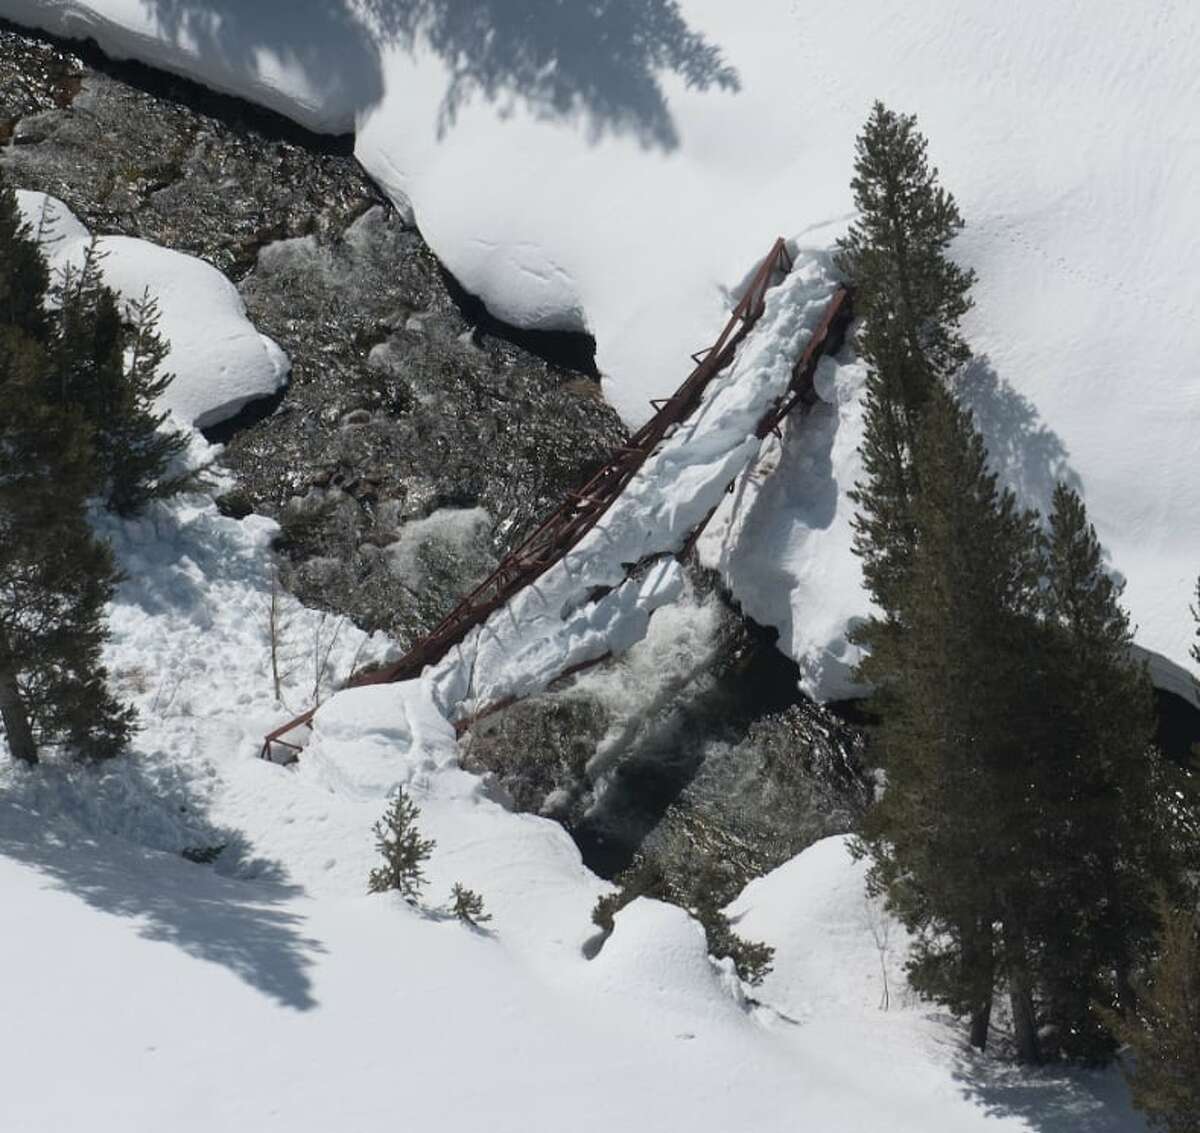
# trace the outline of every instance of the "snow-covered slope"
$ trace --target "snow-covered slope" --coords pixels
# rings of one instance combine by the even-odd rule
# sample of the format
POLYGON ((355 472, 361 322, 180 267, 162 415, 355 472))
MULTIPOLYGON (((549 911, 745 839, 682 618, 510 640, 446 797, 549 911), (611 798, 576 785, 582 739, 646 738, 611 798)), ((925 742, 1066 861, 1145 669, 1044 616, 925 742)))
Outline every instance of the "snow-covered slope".
MULTIPOLYGON (((1200 99, 1200 8, 1167 0, 985 4, 935 0, 908 6, 876 0, 845 6, 715 0, 611 0, 603 6, 497 0, 463 3, 338 0, 298 8, 284 0, 0 0, 0 14, 62 33, 95 37, 106 50, 145 59, 267 104, 318 130, 357 130, 359 157, 396 201, 413 209, 425 235, 453 272, 501 317, 528 326, 590 328, 611 396, 631 423, 648 415, 647 398, 670 390, 728 310, 728 290, 777 233, 829 244, 849 219, 852 140, 875 98, 920 115, 932 152, 970 225, 954 252, 980 274, 967 333, 979 359, 965 386, 1007 479, 1040 505, 1058 476, 1080 484, 1147 648, 1186 661, 1188 587, 1198 568, 1196 456, 1200 453, 1200 272, 1200 216, 1195 207, 1200 161, 1194 109, 1200 99)), ((829 539, 808 539, 813 523, 843 524, 854 446, 839 442, 814 457, 829 464, 821 507, 795 506, 783 533, 748 529, 769 540, 776 580, 800 580, 791 604, 774 619, 785 632, 813 616, 838 629, 866 606, 854 585, 821 592, 820 577, 854 569, 829 539)), ((811 687, 832 692, 845 675, 836 639, 808 660, 811 687)), ((783 457, 793 467, 815 454, 783 457)))
MULTIPOLYGON (((257 331, 248 319, 240 296, 231 282, 206 262, 138 239, 112 236, 96 240, 104 282, 126 300, 140 301, 147 291, 159 303, 159 331, 171 346, 163 368, 175 377, 159 401, 159 409, 171 411, 184 423, 204 429, 234 415, 250 401, 276 393, 287 381, 291 363, 275 342, 257 331)), ((92 235, 63 203, 44 194, 18 191, 18 202, 23 215, 40 238, 52 271, 80 270, 92 235)))
MULTIPOLYGON (((861 871, 834 839, 749 888, 732 911, 745 932, 780 946, 777 971, 752 1005, 726 966, 708 961, 702 931, 680 910, 644 900, 626 908, 596 959, 585 959, 591 906, 607 886, 585 870, 569 836, 551 820, 509 813, 489 797, 485 782, 459 769, 453 732, 421 682, 348 691, 324 705, 301 763, 289 769, 253 758, 260 731, 278 714, 269 671, 267 520, 230 521, 201 496, 158 504, 137 524, 103 519, 127 576, 116 598, 108 660, 122 692, 140 706, 145 727, 135 756, 95 770, 47 765, 31 771, 0 761, 0 881, 10 930, 0 934, 0 999, 10 1025, 0 1029, 0 1128, 24 1133, 261 1130, 309 1133, 329 1129, 549 1130, 774 1131, 961 1133, 1028 1129, 1027 1115, 1054 1113, 1061 1129, 1137 1133, 1117 1075, 1045 1075, 1032 1085, 1008 1083, 962 1056, 944 1021, 910 1004, 877 1011, 881 966, 862 896, 861 871), (436 839, 424 909, 363 891, 376 857, 369 828, 398 784, 421 805, 421 832, 436 839), (476 933, 440 911, 454 881, 481 891, 494 919, 476 933), (215 867, 189 863, 178 852, 225 844, 215 867)), ((318 614, 291 608, 282 619, 284 654, 319 652, 332 629, 318 614)), ((296 664, 283 692, 295 708, 304 702, 307 663, 296 664)), ((344 626, 332 662, 343 669, 364 643, 344 626)), ((900 952, 895 948, 883 959, 895 983, 900 952)))

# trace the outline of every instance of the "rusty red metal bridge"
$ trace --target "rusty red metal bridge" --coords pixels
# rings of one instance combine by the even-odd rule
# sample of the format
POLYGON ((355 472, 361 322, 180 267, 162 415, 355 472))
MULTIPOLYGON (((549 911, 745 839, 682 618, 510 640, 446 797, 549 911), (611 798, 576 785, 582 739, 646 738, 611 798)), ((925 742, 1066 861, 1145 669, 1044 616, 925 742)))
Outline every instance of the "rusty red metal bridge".
MULTIPOLYGON (((793 268, 785 239, 778 238, 760 265, 715 343, 691 357, 695 368, 670 398, 651 400, 656 413, 626 443, 613 450, 601 468, 582 487, 569 493, 562 503, 519 546, 504 557, 494 572, 460 601, 444 619, 394 663, 351 675, 342 688, 397 682, 417 677, 427 666, 437 663, 498 609, 561 560, 599 522, 645 462, 669 433, 695 412, 710 381, 733 362, 738 346, 754 327, 764 311, 767 291, 793 268)), ((797 409, 805 411, 817 401, 813 378, 822 355, 839 351, 853 314, 851 289, 843 285, 836 290, 812 336, 793 369, 788 388, 760 420, 754 434, 763 440, 797 409)), ((282 738, 310 723, 317 710, 313 708, 266 735, 262 751, 264 758, 271 758, 273 744, 298 752, 300 745, 282 738)), ((689 535, 677 555, 686 558, 715 512, 714 508, 689 535)), ((459 721, 460 731, 469 722, 459 721)))

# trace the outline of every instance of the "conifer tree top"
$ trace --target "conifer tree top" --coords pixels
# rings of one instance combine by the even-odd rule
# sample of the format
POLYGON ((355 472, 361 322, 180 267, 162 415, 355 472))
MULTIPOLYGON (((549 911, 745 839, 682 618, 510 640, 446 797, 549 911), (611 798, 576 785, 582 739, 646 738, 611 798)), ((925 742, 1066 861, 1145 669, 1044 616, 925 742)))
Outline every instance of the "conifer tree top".
POLYGON ((954 264, 948 257, 949 246, 964 224, 953 195, 938 183, 938 172, 928 161, 926 140, 917 128, 916 116, 895 113, 877 101, 856 143, 855 175, 851 183, 858 217, 839 245, 837 264, 857 285, 856 303, 868 326, 864 346, 868 361, 878 362, 888 349, 906 348, 930 379, 947 379, 970 355, 958 332, 959 321, 972 305, 968 294, 975 274, 954 264))

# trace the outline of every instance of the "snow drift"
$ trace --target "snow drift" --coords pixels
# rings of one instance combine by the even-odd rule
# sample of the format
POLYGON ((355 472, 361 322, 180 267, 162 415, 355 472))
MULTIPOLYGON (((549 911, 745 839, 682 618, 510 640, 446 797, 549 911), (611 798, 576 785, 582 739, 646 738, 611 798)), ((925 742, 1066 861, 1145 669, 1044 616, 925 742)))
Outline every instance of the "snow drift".
MULTIPOLYGON (((749 888, 732 910, 741 930, 780 946, 775 974, 752 1006, 727 967, 708 960, 702 930, 680 909, 642 900, 626 908, 596 959, 585 959, 592 905, 608 885, 586 871, 568 834, 555 822, 503 810, 482 780, 460 769, 454 735, 423 682, 350 690, 322 706, 301 763, 288 769, 252 757, 265 726, 279 714, 269 669, 269 520, 223 518, 205 496, 154 502, 138 522, 100 516, 126 577, 116 595, 106 659, 121 694, 139 706, 143 724, 134 756, 96 769, 47 764, 33 771, 0 761, 0 883, 14 931, 0 934, 0 971, 22 974, 5 983, 5 1010, 22 1024, 0 1031, 0 1057, 9 1071, 0 1094, 0 1128, 40 1133, 69 1129, 193 1131, 371 1129, 401 1117, 405 1127, 523 1133, 570 1124, 578 1130, 787 1130, 806 1124, 836 1133, 881 1127, 901 1133, 1023 1129, 1032 1090, 1045 1111, 1074 1116, 1078 1129, 1136 1133, 1116 1075, 1045 1075, 1034 1085, 1007 1086, 953 1053, 943 1022, 912 1005, 876 1011, 881 966, 863 910, 860 869, 832 839, 749 888), (376 857, 370 827, 401 784, 421 806, 420 831, 436 840, 423 909, 363 889, 376 857), (475 932, 444 914, 454 881, 480 891, 494 919, 475 932), (220 849, 213 867, 183 860, 179 852, 220 849)), ((322 615, 291 608, 285 649, 321 649, 322 615)), ((338 670, 383 648, 349 627, 337 638, 333 661, 338 670)), ((306 694, 303 663, 282 688, 294 708, 306 694)), ((897 980, 898 951, 883 961, 897 980)))

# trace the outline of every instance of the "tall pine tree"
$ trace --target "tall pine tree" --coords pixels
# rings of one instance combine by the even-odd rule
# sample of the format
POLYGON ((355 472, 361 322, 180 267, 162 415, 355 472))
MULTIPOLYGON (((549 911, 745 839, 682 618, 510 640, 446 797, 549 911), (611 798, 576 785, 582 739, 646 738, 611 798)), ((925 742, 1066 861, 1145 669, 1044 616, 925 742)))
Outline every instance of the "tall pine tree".
POLYGON ((1155 725, 1153 693, 1146 668, 1132 658, 1132 629, 1119 601, 1121 588, 1104 568, 1102 549, 1079 494, 1060 484, 1055 491, 1049 527, 1042 608, 1048 673, 1041 692, 1045 736, 1036 797, 1044 818, 1031 845, 1043 882, 1033 908, 1042 941, 1040 967, 1047 1021, 1063 1055, 1091 1062, 1105 1061, 1116 1047, 1101 1008, 1134 1009, 1133 974, 1151 955, 1157 924, 1153 893, 1159 887, 1178 899, 1184 888, 1186 832, 1180 829, 1169 800, 1184 798, 1170 768, 1152 747, 1155 725))
POLYGON ((1016 850, 1031 754, 1023 744, 1028 667, 1037 650, 1029 635, 1037 596, 1040 561, 1036 516, 1020 510, 1011 492, 1000 490, 972 421, 945 390, 932 391, 916 455, 922 478, 913 503, 914 551, 889 620, 870 619, 859 636, 870 648, 859 675, 876 686, 882 722, 874 739, 888 782, 882 798, 864 820, 863 841, 873 860, 871 879, 916 937, 909 975, 916 988, 970 1018, 972 1042, 986 1045, 995 986, 1005 979, 1013 996, 1023 1057, 1037 1058, 1030 1002, 1028 929, 1023 920, 1026 881, 1016 850))
POLYGON ((883 610, 891 608, 911 554, 913 534, 910 512, 917 476, 913 458, 924 408, 932 392, 947 383, 970 357, 958 324, 971 305, 969 292, 974 276, 948 259, 948 246, 964 225, 953 196, 938 184, 937 170, 928 163, 926 140, 917 129, 915 116, 893 113, 878 101, 856 143, 855 175, 852 184, 858 218, 838 247, 837 266, 856 284, 856 309, 862 318, 857 344, 868 368, 863 456, 868 485, 850 495, 857 506, 856 545, 870 589, 883 610))
POLYGON ((22 762, 34 763, 43 744, 64 744, 83 758, 103 758, 117 753, 127 741, 134 717, 109 694, 100 657, 105 632, 103 612, 117 578, 109 549, 91 535, 84 506, 94 480, 91 432, 78 409, 54 403, 46 397, 54 330, 43 312, 48 280, 35 240, 21 220, 14 192, 0 181, 0 295, 9 297, 0 307, 0 330, 0 533, 0 720, 11 755, 22 762))
POLYGON ((1161 925, 1157 955, 1140 984, 1137 1009, 1123 1016, 1106 1013, 1121 1040, 1129 1045, 1133 1057, 1124 1064, 1135 1106, 1146 1114, 1152 1126, 1168 1133, 1200 1133, 1200 919, 1193 908, 1175 908, 1162 896, 1158 908, 1161 925))
POLYGON ((973 277, 946 259, 949 243, 963 225, 952 198, 939 186, 914 120, 876 105, 858 144, 853 187, 861 216, 841 246, 839 263, 856 284, 862 352, 869 366, 862 454, 865 476, 855 490, 855 547, 877 612, 854 632, 867 651, 859 675, 876 689, 877 753, 887 773, 887 790, 864 824, 863 845, 872 858, 871 881, 916 935, 909 976, 915 987, 970 1018, 972 1043, 987 1043, 994 991, 1007 990, 1019 1058, 1040 1061, 1043 1034, 1052 1034, 1055 1053, 1098 1062, 1112 1051, 1106 1011, 1133 1009, 1133 974, 1146 960, 1155 922, 1148 896, 1159 882, 1178 895, 1188 866, 1196 868, 1195 815, 1188 788, 1150 746, 1153 707, 1147 675, 1130 657, 1131 631, 1078 495, 1060 487, 1048 533, 998 485, 969 414, 957 406, 949 381, 970 355, 958 329, 973 277))
MULTIPOLYGON (((917 129, 915 116, 893 113, 878 101, 856 143, 855 175, 851 184, 859 217, 839 245, 837 263, 856 284, 856 307, 865 320, 859 343, 865 360, 883 376, 891 396, 910 413, 922 406, 934 386, 954 374, 969 357, 969 351, 957 328, 969 308, 973 273, 954 264, 947 256, 948 246, 964 225, 953 196, 938 184, 938 171, 927 163, 927 141, 917 129)), ((915 442, 915 427, 908 438, 915 442)))
POLYGON ((1000 774, 1014 746, 996 725, 996 714, 1019 709, 1020 672, 1006 662, 1026 639, 1021 616, 1036 588, 1036 527, 988 472, 982 443, 948 391, 949 381, 970 356, 958 323, 969 309, 972 274, 949 261, 948 247, 963 225, 953 197, 940 186, 915 120, 876 103, 857 143, 853 190, 859 216, 839 247, 838 264, 856 285, 856 306, 863 320, 857 343, 868 367, 863 455, 865 478, 855 489, 855 549, 877 611, 854 635, 869 651, 859 675, 877 688, 876 702, 884 722, 876 740, 889 780, 884 798, 868 817, 863 839, 873 858, 872 881, 918 936, 910 974, 916 986, 971 1018, 971 1041, 981 1047, 987 1042, 994 989, 1007 966, 1018 984, 1026 1040, 1031 1035, 1025 932, 1014 912, 1005 923, 1003 905, 1017 903, 1000 882, 1005 834, 973 821, 981 812, 994 820, 1013 803, 1005 794, 1019 779, 1000 774))

